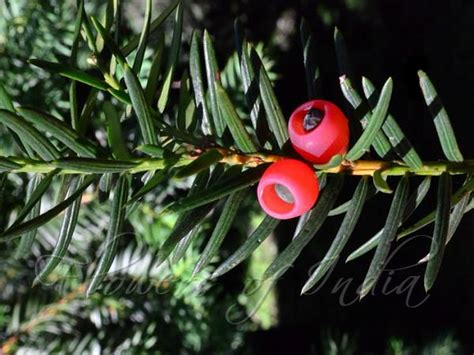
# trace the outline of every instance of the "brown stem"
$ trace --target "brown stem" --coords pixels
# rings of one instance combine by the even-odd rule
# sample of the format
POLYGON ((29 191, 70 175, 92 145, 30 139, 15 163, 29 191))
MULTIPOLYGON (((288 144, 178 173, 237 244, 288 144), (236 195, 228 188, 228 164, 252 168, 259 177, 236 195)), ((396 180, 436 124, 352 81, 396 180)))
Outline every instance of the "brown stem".
MULTIPOLYGON (((391 162, 376 160, 361 160, 353 161, 343 160, 339 166, 324 168, 318 167, 317 171, 330 174, 342 173, 352 175, 367 175, 371 176, 377 171, 381 171, 384 176, 399 176, 407 174, 424 176, 429 175, 434 176, 441 175, 444 171, 453 174, 474 174, 474 160, 466 160, 462 162, 441 161, 425 162, 420 168, 412 168, 400 162, 395 161, 391 162)), ((232 165, 242 165, 246 167, 254 167, 266 163, 272 163, 288 157, 279 155, 263 153, 254 153, 246 154, 220 147, 215 148, 195 149, 182 155, 174 166, 179 167, 187 165, 209 149, 217 149, 222 155, 221 163, 232 165)), ((19 167, 9 171, 13 173, 48 173, 57 168, 62 166, 61 174, 82 174, 105 173, 110 172, 105 165, 104 170, 100 170, 100 161, 98 161, 99 168, 92 168, 94 160, 88 158, 88 164, 83 169, 80 163, 70 168, 60 162, 48 162, 21 158, 9 157, 10 161, 17 163, 19 167)), ((116 172, 131 174, 164 169, 166 165, 165 159, 147 157, 128 160, 132 164, 116 172)), ((113 165, 113 161, 107 162, 113 165)))

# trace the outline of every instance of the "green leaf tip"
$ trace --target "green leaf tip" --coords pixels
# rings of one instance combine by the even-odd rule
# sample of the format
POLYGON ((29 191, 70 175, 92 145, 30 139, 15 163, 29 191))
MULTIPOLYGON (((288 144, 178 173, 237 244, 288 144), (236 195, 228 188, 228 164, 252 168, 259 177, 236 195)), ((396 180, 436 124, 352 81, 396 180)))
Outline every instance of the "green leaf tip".
POLYGON ((271 217, 266 214, 262 221, 258 226, 240 247, 215 270, 211 276, 212 280, 226 273, 234 268, 248 258, 251 254, 264 240, 270 236, 272 231, 277 227, 280 221, 271 217))
POLYGON ((390 248, 393 241, 395 239, 397 230, 401 222, 406 205, 406 203, 408 192, 408 177, 404 176, 400 181, 395 192, 381 237, 365 278, 359 292, 360 300, 364 297, 372 290, 379 278, 382 272, 389 254, 390 248))
POLYGON ((219 249, 233 222, 236 216, 237 211, 245 197, 248 190, 240 190, 230 195, 226 201, 222 212, 219 218, 208 242, 194 268, 193 275, 194 276, 204 269, 214 256, 218 253, 219 249))
POLYGON ((351 235, 360 217, 366 198, 368 190, 368 177, 363 177, 360 181, 357 187, 347 212, 333 241, 330 248, 317 268, 306 282, 301 291, 301 295, 305 293, 313 287, 328 271, 338 260, 343 249, 351 235))
POLYGON ((449 215, 451 206, 452 186, 452 179, 450 173, 443 173, 439 179, 435 225, 433 236, 430 248, 430 258, 429 258, 424 277, 424 287, 427 292, 431 289, 438 275, 443 257, 448 236, 449 228, 449 215))
POLYGON ((86 291, 86 296, 88 297, 97 290, 100 285, 105 278, 116 255, 118 243, 118 238, 121 236, 123 224, 125 219, 125 214, 126 210, 125 206, 128 198, 129 182, 128 176, 121 174, 114 190, 114 195, 112 203, 112 209, 109 226, 105 240, 103 244, 104 249, 101 255, 94 273, 86 291))
POLYGON ((343 184, 343 177, 340 175, 336 175, 329 181, 327 186, 322 191, 317 203, 306 222, 302 227, 301 230, 288 246, 281 252, 265 271, 262 277, 264 280, 279 277, 283 275, 298 257, 306 245, 312 240, 327 218, 329 212, 335 203, 343 184))
POLYGON ((393 88, 393 82, 390 77, 384 84, 379 100, 371 118, 362 134, 358 140, 350 149, 346 157, 349 160, 356 160, 363 156, 375 139, 382 126, 386 117, 388 110, 393 88))
POLYGON ((442 103, 434 86, 426 73, 420 70, 418 73, 420 85, 425 101, 433 118, 435 126, 443 152, 449 161, 462 162, 464 159, 459 147, 447 112, 442 103))
POLYGON ((373 182, 377 190, 383 193, 391 194, 393 191, 390 187, 387 182, 383 176, 383 172, 379 170, 378 170, 374 172, 373 178, 373 182))
POLYGON ((129 92, 132 105, 137 117, 141 133, 145 144, 159 145, 159 143, 154 125, 154 120, 150 106, 146 100, 145 93, 136 75, 128 65, 124 64, 124 79, 129 92))
MULTIPOLYGON (((392 115, 388 112, 385 122, 382 127, 381 135, 385 134, 392 148, 403 161, 409 166, 415 169, 419 169, 422 167, 423 163, 420 157, 392 115)), ((380 95, 370 80, 366 77, 362 77, 362 83, 364 94, 371 109, 374 110, 380 95)), ((390 154, 390 150, 385 150, 382 152, 382 158, 384 158, 390 154)))

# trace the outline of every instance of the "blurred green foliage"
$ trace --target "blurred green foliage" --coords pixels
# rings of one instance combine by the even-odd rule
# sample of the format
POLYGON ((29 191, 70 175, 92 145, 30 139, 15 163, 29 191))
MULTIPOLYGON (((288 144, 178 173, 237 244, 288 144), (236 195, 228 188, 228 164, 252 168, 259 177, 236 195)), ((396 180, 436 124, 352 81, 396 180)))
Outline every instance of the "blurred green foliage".
POLYGON ((27 60, 32 57, 41 58, 47 60, 57 60, 68 57, 72 41, 75 12, 71 10, 72 1, 48 0, 17 0, 0 2, 0 74, 3 81, 7 83, 12 95, 20 103, 33 105, 44 108, 66 108, 64 97, 66 80, 37 69, 28 64, 27 60))
MULTIPOLYGON (((150 268, 154 253, 168 235, 176 219, 176 215, 157 216, 155 209, 158 201, 169 199, 183 187, 183 182, 160 185, 155 194, 150 194, 131 217, 128 232, 120 241, 120 250, 112 267, 115 271, 105 284, 102 291, 88 299, 82 294, 84 283, 90 276, 94 263, 100 253, 99 246, 103 240, 108 221, 107 206, 94 201, 87 202, 81 213, 83 222, 78 225, 64 262, 49 277, 51 284, 30 288, 38 266, 53 248, 60 226, 60 220, 53 221, 40 231, 30 256, 22 260, 15 260, 8 250, 15 250, 16 239, 8 243, 8 247, 1 250, 0 275, 0 344, 11 334, 20 334, 12 350, 23 352, 35 351, 62 352, 98 351, 108 353, 113 351, 138 353, 151 351, 168 354, 178 353, 221 352, 242 347, 244 333, 250 324, 234 325, 226 321, 225 312, 232 305, 235 312, 246 312, 237 302, 239 287, 230 292, 222 287, 192 276, 192 271, 199 256, 199 243, 190 246, 182 260, 171 268, 150 268)), ((22 0, 0 2, 0 76, 17 104, 40 107, 49 112, 68 113, 68 81, 29 65, 27 61, 32 57, 58 62, 69 56, 74 31, 75 1, 22 0)), ((22 205, 27 179, 16 181, 20 177, 10 176, 2 182, 9 186, 0 197, 3 217, 22 205)), ((13 154, 13 141, 0 130, 0 155, 13 154)), ((87 6, 88 13, 102 14, 105 6, 95 2, 87 6)), ((42 205, 46 208, 52 204, 58 191, 52 191, 42 205)), ((88 59, 79 51, 79 66, 88 70, 88 59)), ((203 228, 196 241, 206 240, 210 228, 203 228)), ((151 59, 147 54, 143 68, 150 68, 151 59)), ((9 221, 0 218, 0 229, 5 229, 9 221)), ((202 275, 210 274, 210 270, 204 270, 202 275)))
MULTIPOLYGON (((23 260, 14 260, 11 256, 16 240, 0 250, 0 342, 19 331, 16 350, 26 353, 40 350, 50 352, 115 352, 137 353, 154 352, 167 354, 188 353, 227 353, 244 349, 246 333, 259 329, 269 329, 278 323, 275 288, 258 287, 250 294, 244 292, 247 283, 256 282, 276 253, 275 245, 270 239, 259 248, 245 270, 237 272, 229 282, 232 286, 203 280, 213 271, 211 265, 196 279, 192 273, 204 241, 209 237, 210 226, 204 226, 182 260, 172 267, 151 268, 154 253, 167 237, 176 219, 175 215, 159 215, 158 202, 167 201, 182 193, 183 183, 162 183, 154 193, 149 195, 133 215, 127 228, 128 232, 120 241, 119 251, 103 289, 110 292, 97 293, 87 300, 79 291, 92 272, 108 222, 107 206, 96 201, 85 201, 85 208, 81 209, 83 223, 78 226, 67 256, 67 262, 50 275, 51 284, 30 288, 35 275, 36 261, 52 250, 60 225, 55 220, 41 230, 30 256, 23 260), (234 319, 249 319, 241 323, 230 323, 226 316, 230 308, 234 319)), ((75 0, 17 0, 0 2, 0 76, 17 103, 33 105, 51 112, 67 112, 68 81, 31 66, 26 61, 32 57, 58 62, 68 57, 71 48, 75 13, 75 0)), ((10 177, 2 182, 8 186, 1 195, 0 229, 4 229, 9 222, 3 218, 22 205, 27 178, 13 182, 10 177)), ((245 107, 236 66, 237 55, 233 53, 225 64, 222 75, 223 83, 242 113, 245 107)), ((357 339, 344 334, 321 333, 324 354, 355 354, 357 339)), ((454 354, 458 345, 452 337, 446 337, 422 350, 427 354, 454 354)), ((388 354, 414 354, 422 348, 408 345, 399 339, 392 339, 388 345, 388 354)), ((278 79, 272 54, 262 43, 257 48, 273 81, 278 79)), ((250 219, 260 219, 258 215, 248 213, 237 218, 240 224, 232 230, 234 240, 242 239, 250 219)), ((318 15, 328 27, 337 22, 337 11, 322 4, 318 7, 318 15)), ((363 15, 368 1, 345 0, 347 7, 363 15)), ((0 155, 11 154, 12 141, 0 132, 0 155)), ((91 2, 86 11, 101 14, 104 9, 103 4, 91 2)), ((80 54, 79 67, 88 69, 87 57, 80 54)), ((152 63, 148 52, 143 67, 146 72, 152 63)), ((245 210, 253 210, 250 202, 245 210)), ((55 193, 48 196, 52 203, 55 193)), ((126 29, 125 36, 134 29, 126 29)))

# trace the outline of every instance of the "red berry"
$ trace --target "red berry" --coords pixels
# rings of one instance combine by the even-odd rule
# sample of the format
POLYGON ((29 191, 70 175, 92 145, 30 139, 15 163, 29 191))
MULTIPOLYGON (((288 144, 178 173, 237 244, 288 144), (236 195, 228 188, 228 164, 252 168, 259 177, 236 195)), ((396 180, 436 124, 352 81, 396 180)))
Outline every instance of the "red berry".
POLYGON ((319 184, 316 176, 314 172, 307 164, 297 160, 291 159, 284 159, 272 164, 264 173, 259 183, 257 190, 257 196, 262 209, 271 216, 278 219, 288 219, 300 216, 312 208, 317 200, 319 193, 319 184))
POLYGON ((312 100, 301 105, 291 115, 288 126, 290 140, 294 148, 302 157, 311 162, 317 164, 323 164, 329 162, 334 155, 346 153, 349 141, 349 131, 348 120, 342 111, 335 105, 330 102, 323 100, 312 100))

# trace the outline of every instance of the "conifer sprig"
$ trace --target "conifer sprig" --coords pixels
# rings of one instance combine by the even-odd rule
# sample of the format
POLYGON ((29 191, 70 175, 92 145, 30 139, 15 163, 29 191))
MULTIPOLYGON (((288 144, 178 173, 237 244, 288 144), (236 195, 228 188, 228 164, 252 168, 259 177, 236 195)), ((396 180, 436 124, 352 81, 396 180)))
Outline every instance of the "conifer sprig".
MULTIPOLYGON (((176 0, 155 20, 151 19, 152 2, 148 1, 142 33, 125 44, 120 42, 118 13, 110 12, 104 24, 88 15, 80 1, 71 58, 65 63, 54 63, 32 58, 30 64, 70 79, 70 117, 59 117, 31 108, 17 107, 0 83, 0 121, 14 137, 20 153, 16 156, 0 157, 0 174, 28 174, 33 180, 25 204, 16 221, 0 234, 3 241, 21 236, 20 254, 27 253, 35 231, 64 211, 63 224, 53 256, 37 280, 45 280, 61 262, 77 223, 81 195, 91 186, 97 186, 108 195, 112 191, 112 224, 104 242, 98 265, 88 290, 88 295, 98 289, 114 259, 118 247, 117 239, 125 221, 144 196, 165 181, 196 176, 195 183, 188 195, 166 206, 166 210, 180 213, 174 229, 156 256, 159 262, 177 261, 205 218, 220 202, 225 203, 222 212, 194 272, 199 273, 217 253, 247 193, 258 181, 266 166, 287 156, 288 133, 285 119, 262 55, 245 39, 236 22, 238 43, 235 75, 242 84, 247 111, 238 109, 228 88, 229 80, 223 80, 210 33, 192 35, 188 72, 181 72, 180 51, 184 4, 176 0), (169 47, 161 36, 150 72, 144 74, 143 63, 149 38, 162 28, 163 22, 174 13, 176 19, 169 47), (63 179, 61 189, 68 192, 63 200, 41 214, 38 206, 53 181, 64 175, 72 175, 74 179, 63 179), (106 118, 107 146, 102 146, 92 137, 86 134, 94 119, 93 110, 102 110, 106 118), (84 41, 100 74, 85 72, 77 67, 77 49, 80 41, 84 41), (137 134, 133 142, 122 137, 123 120, 136 120, 137 134), (92 89, 85 103, 79 104, 77 89, 78 82, 92 89), (132 192, 129 184, 132 175, 145 176, 144 182, 132 192), (180 82, 179 100, 174 101, 173 82, 180 82), (147 74, 146 87, 140 79, 147 74), (115 36, 111 31, 115 22, 115 36)), ((356 251, 352 259, 376 247, 360 296, 368 294, 377 281, 393 241, 435 221, 435 233, 428 261, 425 284, 427 290, 431 288, 438 273, 444 249, 463 215, 473 207, 471 193, 474 189, 474 160, 463 159, 451 123, 432 82, 424 71, 419 72, 421 90, 432 116, 446 160, 424 162, 389 111, 391 98, 396 94, 396 84, 390 77, 379 92, 367 78, 362 78, 363 96, 353 87, 354 74, 342 33, 336 29, 334 40, 339 66, 341 90, 362 129, 345 156, 337 156, 327 164, 314 166, 315 172, 328 180, 318 204, 302 219, 297 235, 265 272, 264 278, 280 276, 287 270, 329 217, 345 213, 343 223, 320 268, 315 271, 303 287, 303 292, 315 285, 339 256, 351 235, 366 200, 374 196, 371 190, 394 195, 387 221, 381 232, 356 251), (441 176, 436 210, 410 228, 402 224, 421 202, 429 189, 429 178, 409 197, 409 181, 412 176, 441 176), (363 176, 351 200, 339 206, 335 204, 343 183, 342 175, 363 176), (465 186, 451 194, 451 175, 466 175, 465 186), (397 189, 391 189, 386 180, 387 176, 401 176, 397 189)), ((245 243, 218 268, 211 277, 220 276, 248 258, 255 249, 279 224, 273 219, 265 218, 245 243)), ((318 93, 322 69, 318 66, 314 51, 315 41, 307 23, 303 21, 300 27, 308 96, 313 99, 318 93)))

